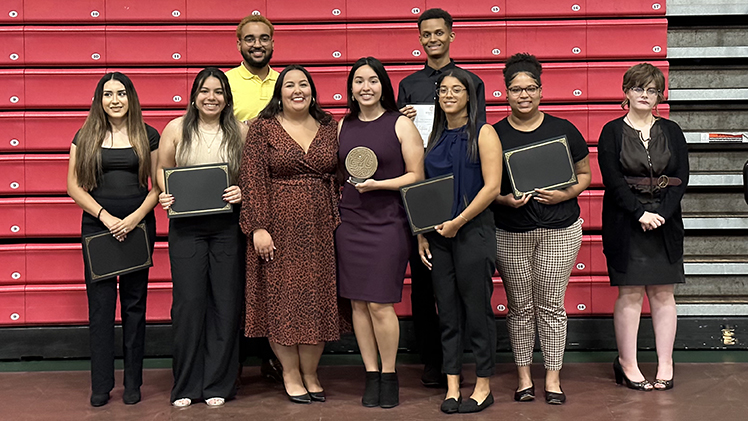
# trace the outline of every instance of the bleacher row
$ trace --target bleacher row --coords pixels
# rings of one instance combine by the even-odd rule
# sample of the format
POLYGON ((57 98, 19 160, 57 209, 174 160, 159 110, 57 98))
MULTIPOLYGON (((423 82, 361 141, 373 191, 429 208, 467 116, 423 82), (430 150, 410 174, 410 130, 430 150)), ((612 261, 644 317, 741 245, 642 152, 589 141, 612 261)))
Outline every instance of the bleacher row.
MULTIPOLYGON (((560 0, 533 2, 522 0, 474 0, 469 2, 386 0, 374 2, 359 0, 226 0, 219 4, 197 0, 71 0, 62 5, 57 0, 4 0, 0 6, 0 326, 25 326, 86 324, 87 308, 80 243, 80 210, 64 192, 70 141, 86 117, 95 83, 106 71, 121 70, 131 77, 138 91, 146 122, 161 131, 168 121, 180 115, 187 104, 193 78, 203 65, 234 67, 242 60, 236 48, 235 25, 246 13, 261 13, 277 24, 272 65, 278 69, 288 63, 308 64, 318 90, 319 102, 340 119, 345 113, 345 81, 352 62, 368 54, 384 60, 395 87, 407 75, 422 68, 425 58, 417 36, 416 17, 427 8, 442 7, 454 15, 457 36, 450 54, 461 66, 478 74, 485 82, 488 122, 493 123, 509 114, 501 71, 505 58, 514 53, 529 51, 544 61, 542 110, 572 121, 590 144, 593 186, 579 197, 585 235, 566 295, 566 311, 571 315, 611 315, 617 291, 609 286, 599 232, 601 228, 602 186, 594 146, 603 124, 621 115, 621 77, 629 65, 648 60, 667 73, 667 26, 664 1, 560 0)), ((166 239, 169 225, 164 212, 156 208, 158 237, 149 287, 148 322, 168 322, 171 303, 171 280, 166 239)), ((499 317, 507 314, 506 296, 497 273, 493 298, 494 310, 499 317)), ((407 273, 402 302, 395 307, 400 316, 410 316, 410 281, 407 273)), ((668 105, 659 107, 662 116, 668 116, 668 105)))

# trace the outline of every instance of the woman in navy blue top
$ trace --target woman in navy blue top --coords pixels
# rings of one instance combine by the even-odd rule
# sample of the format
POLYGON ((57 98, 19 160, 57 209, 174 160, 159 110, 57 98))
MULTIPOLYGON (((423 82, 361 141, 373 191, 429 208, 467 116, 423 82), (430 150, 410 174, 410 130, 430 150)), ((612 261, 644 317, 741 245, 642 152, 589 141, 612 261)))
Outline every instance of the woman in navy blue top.
POLYGON ((425 161, 426 178, 454 174, 454 199, 451 219, 437 226, 436 231, 419 236, 419 253, 424 264, 432 270, 432 277, 440 321, 443 353, 443 369, 448 379, 448 390, 440 409, 446 413, 481 411, 493 403, 489 380, 494 370, 494 358, 496 342, 495 320, 491 304, 496 246, 492 213, 487 208, 499 192, 502 172, 501 147, 497 134, 492 127, 478 120, 478 103, 474 84, 469 74, 459 69, 452 69, 437 81, 438 93, 433 129, 430 137, 425 161), (469 339, 476 361, 477 382, 470 398, 463 403, 459 387, 463 348, 462 340, 463 336, 469 339))

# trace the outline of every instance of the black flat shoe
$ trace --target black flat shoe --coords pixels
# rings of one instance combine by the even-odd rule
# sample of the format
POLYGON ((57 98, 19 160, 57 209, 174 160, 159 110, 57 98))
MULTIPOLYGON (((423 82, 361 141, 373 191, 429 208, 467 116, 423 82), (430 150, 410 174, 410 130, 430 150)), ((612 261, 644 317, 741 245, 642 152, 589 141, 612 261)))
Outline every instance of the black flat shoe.
POLYGON ((519 391, 515 391, 514 396, 514 400, 520 402, 524 402, 533 401, 535 398, 535 388, 534 383, 529 387, 519 391))
POLYGON ((91 406, 96 407, 100 407, 108 403, 108 402, 110 398, 110 394, 108 393, 103 393, 99 394, 92 394, 90 398, 90 402, 91 406))
POLYGON ((638 382, 634 382, 628 379, 624 372, 620 363, 619 357, 616 357, 613 363, 613 367, 615 376, 616 383, 619 385, 623 384, 625 380, 626 386, 631 389, 643 391, 652 391, 653 387, 651 383, 645 379, 644 381, 638 382))
POLYGON ((494 403, 494 398, 492 394, 493 393, 489 393, 482 403, 478 404, 478 402, 470 397, 467 401, 460 404, 458 410, 459 413, 472 413, 479 412, 485 409, 494 403))
POLYGON ((424 368, 421 379, 421 382, 424 387, 431 388, 439 388, 446 387, 447 383, 447 379, 446 375, 442 373, 440 366, 430 365, 426 365, 424 368))
POLYGON ((561 393, 551 392, 546 390, 545 393, 545 399, 548 404, 559 405, 563 404, 566 400, 566 396, 562 390, 561 393))
POLYGON ((362 399, 362 405, 365 407, 378 407, 380 400, 380 378, 381 376, 379 372, 366 372, 366 377, 365 390, 362 399))
POLYGON ((309 393, 306 393, 302 395, 297 395, 293 396, 289 394, 286 391, 286 394, 289 400, 294 403, 301 404, 311 404, 312 400, 309 393))
POLYGON ((672 389, 674 386, 674 377, 673 379, 667 380, 659 379, 655 379, 654 386, 654 390, 658 390, 660 391, 672 389), (659 385, 661 387, 656 387, 659 385))
POLYGON ((326 400, 326 396, 324 391, 319 391, 321 392, 308 392, 309 395, 312 401, 321 402, 325 402, 326 400))
POLYGON ((443 401, 440 408, 443 413, 449 414, 458 413, 459 407, 462 402, 462 396, 460 396, 456 399, 454 398, 450 398, 443 401))
POLYGON ((124 404, 129 405, 137 404, 141 399, 140 387, 136 389, 125 389, 122 399, 123 399, 124 404))

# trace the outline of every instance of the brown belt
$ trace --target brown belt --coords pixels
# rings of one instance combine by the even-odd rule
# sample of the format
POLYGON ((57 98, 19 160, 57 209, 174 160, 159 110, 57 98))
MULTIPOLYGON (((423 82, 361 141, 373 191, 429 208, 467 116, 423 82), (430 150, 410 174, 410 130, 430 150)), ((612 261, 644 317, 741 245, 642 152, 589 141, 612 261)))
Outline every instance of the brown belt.
POLYGON ((678 186, 682 184, 682 180, 677 177, 669 177, 666 175, 662 175, 657 178, 645 177, 632 177, 626 176, 624 177, 626 181, 629 185, 646 186, 651 186, 653 185, 660 188, 664 188, 670 186, 678 186))

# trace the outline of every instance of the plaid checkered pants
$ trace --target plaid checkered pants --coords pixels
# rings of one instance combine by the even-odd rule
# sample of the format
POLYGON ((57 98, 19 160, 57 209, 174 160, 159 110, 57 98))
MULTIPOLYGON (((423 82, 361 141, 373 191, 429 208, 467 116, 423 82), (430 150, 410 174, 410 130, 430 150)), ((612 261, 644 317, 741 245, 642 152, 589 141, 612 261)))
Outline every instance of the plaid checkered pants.
POLYGON ((564 298, 571 271, 579 250, 582 238, 582 222, 580 218, 571 226, 561 229, 538 228, 527 232, 511 232, 500 229, 496 229, 497 243, 497 268, 501 276, 508 299, 507 325, 509 332, 516 365, 524 366, 532 364, 536 325, 547 370, 560 370, 562 366, 567 332, 567 317, 564 307, 564 298))

